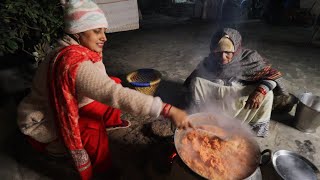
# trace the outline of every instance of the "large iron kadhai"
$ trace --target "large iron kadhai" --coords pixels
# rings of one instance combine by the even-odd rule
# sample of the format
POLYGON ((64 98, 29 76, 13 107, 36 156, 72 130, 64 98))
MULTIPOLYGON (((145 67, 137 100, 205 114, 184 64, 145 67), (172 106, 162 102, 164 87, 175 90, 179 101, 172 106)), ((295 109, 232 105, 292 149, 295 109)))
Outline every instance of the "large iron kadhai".
POLYGON ((174 139, 175 146, 178 154, 182 160, 190 169, 204 178, 217 180, 221 179, 225 180, 230 179, 249 179, 256 173, 259 166, 261 155, 266 152, 272 153, 270 150, 266 150, 261 153, 259 146, 253 137, 253 135, 250 130, 243 127, 239 121, 218 115, 215 115, 207 113, 198 113, 189 116, 189 120, 195 127, 195 129, 179 130, 178 128, 175 132, 174 139), (197 129, 203 129, 200 131, 197 129))

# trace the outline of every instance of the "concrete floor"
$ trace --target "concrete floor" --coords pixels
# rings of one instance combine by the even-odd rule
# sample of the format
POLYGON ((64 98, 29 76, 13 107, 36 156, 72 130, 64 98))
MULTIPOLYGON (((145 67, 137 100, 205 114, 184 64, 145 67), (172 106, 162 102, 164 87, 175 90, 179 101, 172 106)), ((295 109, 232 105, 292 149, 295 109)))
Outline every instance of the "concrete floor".
MULTIPOLYGON (((151 18, 145 17, 140 30, 108 34, 108 42, 104 52, 104 60, 108 74, 120 77, 125 81, 125 75, 134 70, 141 68, 153 68, 162 72, 163 78, 156 94, 165 101, 183 108, 183 100, 182 83, 200 61, 208 55, 210 38, 217 26, 212 23, 192 20, 172 18, 162 16, 156 17, 151 18)), ((243 36, 245 47, 255 49, 264 56, 277 68, 283 72, 290 93, 297 95, 303 92, 311 92, 320 96, 320 53, 319 48, 309 43, 311 36, 312 29, 300 27, 276 27, 267 25, 259 20, 235 25, 243 36)), ((174 148, 171 143, 170 137, 160 137, 153 135, 150 131, 150 123, 159 119, 133 117, 125 114, 125 118, 132 120, 132 126, 127 129, 110 132, 111 148, 114 155, 114 165, 121 169, 122 179, 179 179, 177 174, 188 174, 183 176, 184 179, 199 179, 199 177, 191 173, 185 168, 174 168, 180 163, 166 164, 166 158, 174 148)), ((4 144, 7 148, 0 155, 0 179, 71 179, 75 177, 74 172, 66 167, 61 163, 50 160, 42 156, 38 157, 23 140, 20 134, 8 137, 4 144)), ((308 159, 320 169, 320 127, 315 133, 309 134, 303 133, 293 127, 295 108, 289 113, 273 114, 269 136, 265 138, 257 138, 261 150, 270 149, 274 152, 281 149, 294 151, 308 159)), ((263 179, 275 179, 275 173, 270 168, 270 162, 262 171, 263 179)), ((1 114, 6 114, 15 107, 14 103, 2 109, 1 114)), ((13 111, 10 116, 5 117, 12 125, 12 120, 15 116, 13 111)))

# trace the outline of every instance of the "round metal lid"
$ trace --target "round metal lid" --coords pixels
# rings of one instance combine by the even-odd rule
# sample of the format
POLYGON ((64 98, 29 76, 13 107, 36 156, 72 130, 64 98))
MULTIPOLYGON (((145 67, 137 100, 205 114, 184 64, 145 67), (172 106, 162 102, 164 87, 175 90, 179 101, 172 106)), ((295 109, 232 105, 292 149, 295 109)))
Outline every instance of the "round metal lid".
POLYGON ((274 167, 277 172, 283 179, 288 180, 317 180, 317 176, 319 175, 319 170, 308 160, 302 156, 293 152, 285 150, 279 150, 274 153, 272 158, 272 162, 274 167))

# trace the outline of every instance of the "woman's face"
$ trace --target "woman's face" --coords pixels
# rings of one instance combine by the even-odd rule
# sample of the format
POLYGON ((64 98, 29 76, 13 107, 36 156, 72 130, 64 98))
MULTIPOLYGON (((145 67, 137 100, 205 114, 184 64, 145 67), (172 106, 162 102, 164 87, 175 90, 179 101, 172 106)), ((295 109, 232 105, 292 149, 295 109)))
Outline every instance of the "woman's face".
POLYGON ((94 29, 79 33, 79 41, 81 45, 86 47, 93 51, 100 53, 103 51, 103 46, 107 39, 105 34, 106 28, 96 28, 98 29, 94 29))
POLYGON ((218 57, 219 63, 223 64, 227 64, 231 62, 234 55, 234 53, 232 52, 222 51, 224 52, 214 52, 215 56, 218 57))

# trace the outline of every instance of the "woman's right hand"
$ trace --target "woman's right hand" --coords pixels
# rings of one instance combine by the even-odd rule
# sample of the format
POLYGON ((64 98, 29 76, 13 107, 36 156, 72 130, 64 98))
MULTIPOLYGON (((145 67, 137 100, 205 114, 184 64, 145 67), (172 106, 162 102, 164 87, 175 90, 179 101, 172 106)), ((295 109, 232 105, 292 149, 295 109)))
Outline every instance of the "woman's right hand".
POLYGON ((170 118, 177 128, 181 128, 184 129, 189 128, 193 128, 192 124, 189 122, 187 113, 185 111, 173 106, 172 106, 168 114, 168 118, 170 118))
POLYGON ((249 108, 250 109, 255 109, 259 108, 261 104, 265 97, 265 95, 257 91, 253 91, 249 96, 247 100, 245 105, 245 109, 249 108))

